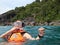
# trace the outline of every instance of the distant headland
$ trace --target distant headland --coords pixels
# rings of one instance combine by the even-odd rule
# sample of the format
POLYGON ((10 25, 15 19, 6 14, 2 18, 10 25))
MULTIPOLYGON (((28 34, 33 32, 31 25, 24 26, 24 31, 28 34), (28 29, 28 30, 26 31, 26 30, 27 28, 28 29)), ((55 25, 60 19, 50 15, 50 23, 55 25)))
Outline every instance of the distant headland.
POLYGON ((0 25, 11 25, 14 21, 18 20, 22 20, 26 25, 53 25, 60 26, 60 0, 45 0, 39 1, 41 0, 37 0, 35 1, 30 4, 28 4, 24 7, 25 6, 19 7, 17 7, 13 10, 9 10, 9 11, 4 13, 0 15, 0 25))

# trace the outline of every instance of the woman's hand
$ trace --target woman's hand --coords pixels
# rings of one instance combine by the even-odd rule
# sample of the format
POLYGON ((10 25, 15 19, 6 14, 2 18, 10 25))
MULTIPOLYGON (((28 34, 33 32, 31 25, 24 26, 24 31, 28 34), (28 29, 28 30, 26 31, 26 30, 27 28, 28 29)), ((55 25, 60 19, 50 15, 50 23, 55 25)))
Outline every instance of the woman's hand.
POLYGON ((14 29, 20 29, 20 27, 15 26, 14 29))

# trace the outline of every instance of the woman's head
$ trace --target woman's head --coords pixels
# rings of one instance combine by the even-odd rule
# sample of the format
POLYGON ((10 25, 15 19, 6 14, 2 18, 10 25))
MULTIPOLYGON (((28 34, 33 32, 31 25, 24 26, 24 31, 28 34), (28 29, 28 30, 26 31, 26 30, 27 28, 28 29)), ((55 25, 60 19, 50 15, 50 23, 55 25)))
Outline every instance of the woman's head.
POLYGON ((37 30, 42 34, 46 33, 45 32, 45 28, 41 27, 37 30))
POLYGON ((18 21, 14 22, 13 26, 19 27, 23 27, 24 25, 25 24, 21 22, 23 21, 17 20, 18 21))

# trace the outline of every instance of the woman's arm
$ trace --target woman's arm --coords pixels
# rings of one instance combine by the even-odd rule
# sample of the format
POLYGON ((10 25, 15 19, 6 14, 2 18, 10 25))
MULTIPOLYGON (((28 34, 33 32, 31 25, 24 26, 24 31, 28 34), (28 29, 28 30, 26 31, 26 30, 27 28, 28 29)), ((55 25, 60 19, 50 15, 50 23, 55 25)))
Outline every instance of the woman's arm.
POLYGON ((38 35, 36 38, 33 38, 30 34, 26 33, 22 36, 26 38, 26 39, 33 40, 39 40, 40 39, 38 35))
POLYGON ((1 38, 8 34, 16 29, 16 27, 14 27, 5 33, 1 35, 0 34, 0 38, 1 38))

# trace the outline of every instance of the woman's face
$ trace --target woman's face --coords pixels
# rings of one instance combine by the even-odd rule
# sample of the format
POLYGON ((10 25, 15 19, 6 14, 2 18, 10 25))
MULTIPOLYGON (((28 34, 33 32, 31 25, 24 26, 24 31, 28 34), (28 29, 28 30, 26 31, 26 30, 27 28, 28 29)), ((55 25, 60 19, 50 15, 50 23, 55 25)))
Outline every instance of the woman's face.
POLYGON ((14 23, 14 26, 18 28, 21 28, 22 26, 22 22, 20 21, 18 21, 14 23))
POLYGON ((22 28, 22 26, 15 26, 17 29, 22 28))
POLYGON ((41 34, 44 34, 46 32, 43 30, 39 30, 41 34))
POLYGON ((45 32, 45 29, 39 29, 39 33, 42 34, 46 33, 45 32))

